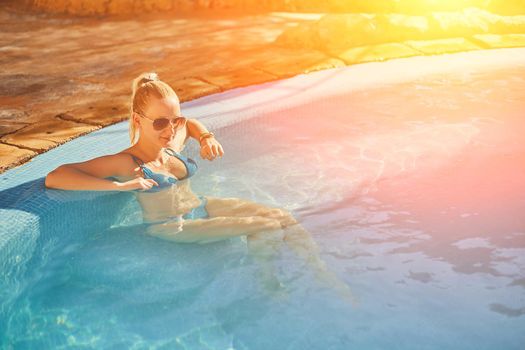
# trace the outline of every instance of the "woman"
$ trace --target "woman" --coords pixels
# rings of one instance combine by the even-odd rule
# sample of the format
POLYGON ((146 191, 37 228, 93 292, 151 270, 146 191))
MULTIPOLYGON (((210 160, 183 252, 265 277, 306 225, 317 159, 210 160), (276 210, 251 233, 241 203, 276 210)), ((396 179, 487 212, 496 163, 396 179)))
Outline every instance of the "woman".
MULTIPOLYGON (((154 236, 177 242, 209 242, 236 236, 246 235, 248 247, 258 257, 270 262, 278 245, 284 241, 297 253, 313 265, 318 275, 326 282, 334 283, 347 293, 349 288, 329 272, 318 254, 318 248, 308 232, 285 210, 269 207, 253 202, 237 198, 223 198, 194 195, 189 185, 189 178, 198 170, 195 161, 180 154, 189 136, 198 139, 201 147, 200 154, 203 159, 212 160, 224 154, 222 146, 202 123, 182 116, 178 97, 169 85, 159 80, 155 73, 145 73, 135 79, 132 86, 131 109, 129 124, 131 146, 115 154, 95 158, 84 162, 61 165, 46 176, 45 185, 49 188, 68 190, 99 190, 134 191, 141 206, 148 233, 154 236)), ((265 281, 275 281, 272 272, 266 268, 265 281)))

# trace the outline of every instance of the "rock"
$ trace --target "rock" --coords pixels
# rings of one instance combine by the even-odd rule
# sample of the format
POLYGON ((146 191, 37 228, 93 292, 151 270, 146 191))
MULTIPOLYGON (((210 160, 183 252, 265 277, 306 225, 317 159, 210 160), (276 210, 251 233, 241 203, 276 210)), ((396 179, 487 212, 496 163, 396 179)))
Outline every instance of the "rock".
POLYGON ((430 40, 463 37, 469 37, 479 34, 505 34, 509 33, 518 34, 525 33, 525 16, 501 16, 477 9, 468 9, 461 12, 444 13, 434 13, 428 16, 412 16, 400 14, 329 14, 324 16, 315 23, 302 23, 294 28, 288 28, 276 39, 276 43, 286 47, 315 49, 329 51, 387 43, 402 42, 408 40, 430 40))
POLYGON ((280 11, 360 13, 399 13, 417 15, 425 15, 435 12, 443 12, 460 11, 469 7, 474 7, 487 10, 501 14, 525 14, 525 2, 517 0, 474 0, 452 1, 422 0, 320 0, 177 0, 78 0, 74 1, 38 0, 27 1, 29 8, 41 11, 79 15, 115 14, 119 15, 142 14, 154 12, 173 12, 206 10, 233 9, 247 11, 280 11))

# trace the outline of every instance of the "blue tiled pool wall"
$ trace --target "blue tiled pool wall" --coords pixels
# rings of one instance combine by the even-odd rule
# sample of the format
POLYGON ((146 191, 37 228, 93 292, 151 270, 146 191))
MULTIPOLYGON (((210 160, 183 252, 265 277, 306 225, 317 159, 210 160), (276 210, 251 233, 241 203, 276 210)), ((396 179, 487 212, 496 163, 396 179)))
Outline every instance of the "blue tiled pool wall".
POLYGON ((45 189, 43 178, 18 187, 26 187, 20 192, 16 188, 2 192, 2 204, 1 215, 3 223, 0 233, 0 268, 3 276, 0 286, 1 314, 5 315, 9 314, 12 303, 23 290, 31 287, 31 283, 39 276, 56 254, 72 245, 82 243, 90 234, 104 230, 123 222, 139 224, 142 222, 139 208, 132 193, 102 192, 92 192, 84 191, 74 192, 45 189), (15 199, 19 192, 25 194, 15 199))
POLYGON ((81 242, 90 234, 123 224, 131 225, 143 223, 140 208, 131 192, 82 191, 69 191, 46 189, 44 183, 45 175, 61 164, 81 161, 102 155, 114 153, 128 146, 127 123, 120 123, 66 143, 35 158, 30 162, 0 175, 0 274, 0 336, 5 329, 5 321, 13 302, 24 289, 31 288, 32 277, 37 276, 53 258, 53 254, 76 242, 81 242))

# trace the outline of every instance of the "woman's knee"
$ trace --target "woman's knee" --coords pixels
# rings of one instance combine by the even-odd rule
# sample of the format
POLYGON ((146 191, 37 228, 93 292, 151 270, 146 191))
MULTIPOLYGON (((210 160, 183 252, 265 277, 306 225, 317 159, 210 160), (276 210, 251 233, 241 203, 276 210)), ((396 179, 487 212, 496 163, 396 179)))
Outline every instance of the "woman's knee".
POLYGON ((269 218, 260 216, 254 216, 250 217, 242 217, 238 219, 249 229, 253 229, 254 231, 263 230, 269 230, 280 229, 281 227, 280 221, 273 218, 269 218))
POLYGON ((273 218, 279 218, 285 216, 286 214, 284 210, 277 208, 270 207, 261 205, 257 205, 259 206, 255 207, 254 214, 259 216, 273 218))
POLYGON ((249 216, 250 212, 249 210, 245 210, 244 205, 244 201, 240 199, 231 197, 226 198, 214 197, 207 197, 206 209, 211 217, 230 216, 249 216))
POLYGON ((291 225, 297 224, 298 222, 290 212, 285 209, 275 208, 269 208, 268 213, 269 217, 271 217, 275 218, 280 221, 281 225, 283 228, 291 225))

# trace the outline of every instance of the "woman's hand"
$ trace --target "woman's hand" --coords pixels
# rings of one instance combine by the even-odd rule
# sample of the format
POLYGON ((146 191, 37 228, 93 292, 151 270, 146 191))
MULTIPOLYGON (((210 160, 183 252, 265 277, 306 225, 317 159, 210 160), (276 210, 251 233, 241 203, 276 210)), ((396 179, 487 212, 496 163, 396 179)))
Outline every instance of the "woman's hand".
POLYGON ((208 137, 204 139, 203 139, 201 143, 201 145, 200 154, 203 159, 213 160, 218 156, 222 156, 224 153, 223 149, 219 142, 214 138, 216 137, 208 137))
POLYGON ((158 183, 151 179, 146 179, 142 177, 138 177, 131 180, 124 182, 118 183, 117 188, 120 191, 142 190, 146 190, 150 189, 154 186, 158 186, 158 183))

